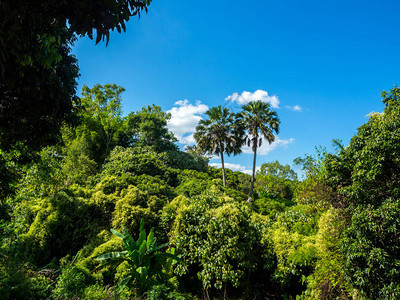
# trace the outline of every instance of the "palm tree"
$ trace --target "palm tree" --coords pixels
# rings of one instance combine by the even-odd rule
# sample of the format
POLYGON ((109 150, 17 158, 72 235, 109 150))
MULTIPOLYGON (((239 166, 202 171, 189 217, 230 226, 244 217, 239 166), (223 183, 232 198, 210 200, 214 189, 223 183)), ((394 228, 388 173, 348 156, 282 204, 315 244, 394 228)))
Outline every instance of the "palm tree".
POLYGON ((223 182, 224 186, 226 185, 226 181, 224 161, 224 152, 228 155, 234 154, 235 155, 241 153, 241 147, 244 142, 244 129, 237 121, 236 115, 230 112, 229 108, 222 108, 222 106, 218 106, 212 108, 206 112, 208 119, 199 121, 194 137, 198 145, 198 149, 207 153, 220 155, 221 159, 223 182))
POLYGON ((272 132, 276 132, 278 135, 280 122, 276 112, 271 109, 269 104, 260 100, 256 101, 253 101, 247 104, 242 107, 241 117, 244 125, 248 132, 247 139, 248 146, 252 145, 252 148, 254 155, 251 184, 249 195, 249 201, 251 201, 251 197, 253 192, 255 177, 256 158, 257 152, 257 148, 261 146, 262 142, 262 135, 270 144, 276 139, 272 132))

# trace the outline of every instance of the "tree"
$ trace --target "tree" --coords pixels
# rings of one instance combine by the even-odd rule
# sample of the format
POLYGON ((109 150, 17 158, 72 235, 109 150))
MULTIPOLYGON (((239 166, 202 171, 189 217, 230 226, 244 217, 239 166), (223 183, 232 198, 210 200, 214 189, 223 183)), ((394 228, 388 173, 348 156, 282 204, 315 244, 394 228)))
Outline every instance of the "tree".
POLYGON ((224 154, 225 152, 228 156, 232 154, 236 155, 241 153, 241 147, 245 141, 243 140, 244 133, 243 129, 237 121, 236 116, 230 112, 229 108, 222 108, 222 106, 214 107, 205 113, 210 118, 206 120, 200 120, 194 134, 194 137, 198 145, 198 148, 208 153, 220 155, 221 159, 223 182, 224 186, 226 185, 226 181, 224 161, 224 154))
POLYGON ((154 150, 159 152, 171 150, 176 150, 177 148, 173 143, 177 141, 173 133, 169 132, 167 126, 167 121, 171 118, 171 114, 162 111, 161 107, 153 104, 152 106, 143 107, 142 110, 135 113, 130 113, 125 122, 125 132, 129 141, 129 144, 140 147, 149 146, 153 148, 154 150))
POLYGON ((260 100, 256 101, 253 101, 243 106, 241 114, 242 121, 248 132, 247 139, 248 146, 252 145, 252 149, 254 153, 254 157, 253 164, 251 185, 249 194, 250 200, 252 195, 254 186, 255 176, 256 157, 257 153, 257 148, 261 146, 262 142, 262 136, 271 144, 275 139, 273 132, 279 133, 279 128, 280 122, 275 111, 271 110, 269 104, 260 100))
MULTIPOLYGON (((214 299, 213 295, 208 293, 218 290, 224 291, 224 299, 228 299, 227 294, 230 290, 235 293, 236 298, 240 298, 238 291, 231 288, 245 287, 248 283, 256 281, 257 275, 266 282, 265 273, 256 273, 258 266, 262 265, 267 274, 273 265, 273 258, 270 252, 270 237, 262 234, 268 225, 268 219, 255 214, 242 202, 235 200, 216 190, 215 186, 210 188, 203 194, 189 199, 182 196, 176 198, 163 208, 164 217, 168 218, 172 227, 170 231, 170 240, 180 252, 185 263, 178 263, 175 272, 180 275, 190 274, 196 274, 201 283, 203 291, 203 299, 214 299)), ((254 291, 247 290, 246 297, 254 291)), ((191 280, 190 289, 196 284, 191 280)))
MULTIPOLYGON (((65 30, 53 33, 58 35, 55 44, 57 54, 59 58, 51 63, 51 67, 42 67, 43 58, 38 54, 35 59, 31 59, 31 64, 22 66, 11 59, 0 70, 0 147, 7 150, 16 143, 21 142, 35 150, 45 145, 57 143, 60 137, 60 129, 64 122, 74 123, 75 109, 78 99, 76 95, 76 80, 79 71, 76 58, 71 54, 71 47, 75 38, 65 30)), ((39 51, 41 44, 49 43, 50 38, 46 37, 41 42, 35 41, 26 46, 29 52, 39 51)), ((50 50, 43 46, 45 51, 50 50)))
POLYGON ((93 37, 93 29, 97 32, 96 43, 105 38, 109 39, 109 31, 115 29, 119 32, 125 29, 125 24, 133 15, 140 15, 141 11, 146 10, 152 0, 125 0, 121 1, 113 0, 108 1, 92 0, 79 1, 75 0, 58 1, 54 0, 44 0, 23 1, 1 0, 0 5, 0 139, 0 147, 8 148, 17 142, 21 142, 30 147, 37 149, 45 145, 57 143, 60 138, 60 128, 64 122, 73 124, 77 100, 76 89, 79 72, 76 59, 71 53, 71 47, 77 35, 93 37))
POLYGON ((328 155, 325 162, 326 180, 336 193, 340 206, 333 202, 334 206, 343 207, 342 214, 346 216, 348 222, 344 231, 341 249, 343 257, 343 268, 350 283, 360 291, 362 295, 369 299, 398 299, 400 295, 400 275, 399 271, 400 259, 400 242, 399 238, 400 226, 400 167, 399 163, 400 151, 400 88, 395 87, 389 92, 382 92, 383 103, 387 105, 382 113, 371 113, 369 121, 361 126, 356 134, 351 140, 349 146, 345 147, 338 155, 328 155))
MULTIPOLYGON (((96 43, 105 38, 109 41, 109 31, 115 29, 119 32, 126 29, 125 23, 133 16, 138 15, 144 10, 147 12, 147 7, 151 2, 151 0, 125 0, 121 1, 113 0, 108 1, 90 0, 81 1, 77 0, 70 0, 62 1, 50 0, 42 1, 36 0, 27 2, 21 1, 4 0, 0 2, 0 32, 2 32, 0 39, 0 68, 3 68, 10 60, 17 63, 29 64, 32 60, 37 58, 35 54, 39 54, 43 67, 52 62, 56 56, 52 57, 45 55, 44 48, 38 48, 33 52, 27 51, 31 42, 34 40, 50 36, 55 37, 54 32, 63 29, 69 28, 71 32, 83 36, 88 35, 92 40, 93 36, 93 29, 97 32, 96 43)), ((50 49, 55 49, 58 47, 46 47, 50 49)))
POLYGON ((82 88, 82 104, 87 114, 100 122, 104 129, 105 135, 105 156, 107 155, 116 132, 121 125, 121 116, 122 112, 121 103, 121 94, 126 90, 122 87, 118 86, 115 84, 107 84, 103 86, 97 83, 93 88, 89 89, 85 84, 82 88))
POLYGON ((259 171, 257 171, 257 175, 268 175, 283 179, 285 179, 295 181, 297 180, 297 175, 295 171, 291 169, 289 165, 282 165, 276 160, 277 161, 264 163, 261 166, 259 171))
POLYGON ((126 250, 118 252, 111 252, 103 254, 94 259, 98 261, 103 262, 101 266, 113 266, 121 264, 125 262, 129 264, 129 273, 124 276, 118 283, 120 287, 118 292, 122 292, 126 287, 136 289, 138 298, 141 299, 145 292, 151 289, 152 286, 159 285, 168 281, 170 274, 166 273, 171 271, 172 264, 182 260, 178 256, 174 255, 175 251, 173 247, 168 250, 171 252, 161 252, 160 250, 167 247, 169 243, 157 244, 157 240, 154 233, 154 226, 147 236, 144 227, 144 219, 141 219, 139 236, 137 242, 125 228, 121 233, 113 229, 110 231, 117 236, 123 239, 124 246, 126 250))

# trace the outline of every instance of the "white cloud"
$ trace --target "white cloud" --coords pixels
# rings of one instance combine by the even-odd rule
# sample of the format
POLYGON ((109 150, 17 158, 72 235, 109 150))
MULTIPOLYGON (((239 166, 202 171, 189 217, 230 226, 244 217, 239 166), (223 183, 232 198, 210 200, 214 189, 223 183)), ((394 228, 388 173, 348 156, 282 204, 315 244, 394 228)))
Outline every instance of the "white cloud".
POLYGON ((204 113, 209 109, 207 105, 203 104, 198 100, 195 105, 190 104, 186 98, 185 100, 180 100, 175 103, 173 108, 166 112, 171 113, 171 118, 168 123, 168 128, 178 139, 180 143, 185 144, 192 144, 195 142, 193 137, 193 133, 198 123, 202 118, 200 115, 204 113))
POLYGON ((274 95, 270 96, 269 96, 267 91, 261 90, 256 90, 256 91, 252 93, 247 91, 244 91, 240 94, 236 92, 231 95, 226 97, 225 100, 228 101, 232 102, 236 102, 240 105, 243 105, 248 103, 252 101, 255 101, 260 100, 267 103, 270 103, 271 107, 275 108, 279 108, 279 104, 280 102, 278 97, 274 95))
POLYGON ((180 143, 187 145, 190 145, 195 144, 194 134, 192 133, 190 134, 186 134, 180 138, 178 138, 180 143))
POLYGON ((295 106, 285 106, 285 108, 289 110, 301 112, 302 111, 302 107, 298 105, 293 105, 295 106))
MULTIPOLYGON (((239 164, 225 163, 225 168, 231 169, 233 171, 238 171, 251 175, 252 173, 252 169, 249 169, 244 166, 239 164)), ((221 163, 209 163, 210 166, 213 167, 217 168, 221 168, 221 163)), ((259 165, 257 168, 256 166, 256 172, 260 169, 259 165)))
MULTIPOLYGON (((275 141, 270 144, 263 138, 262 146, 257 149, 257 155, 266 155, 270 152, 279 147, 285 147, 289 144, 295 141, 295 140, 296 139, 292 138, 285 140, 286 139, 281 139, 277 136, 276 135, 275 141)), ((253 154, 252 148, 246 145, 242 148, 243 153, 249 154, 253 154)))
MULTIPOLYGON (((233 171, 243 171, 247 168, 239 164, 225 163, 225 168, 228 168, 232 170, 233 171)), ((218 168, 221 168, 221 163, 209 163, 210 166, 218 168)))

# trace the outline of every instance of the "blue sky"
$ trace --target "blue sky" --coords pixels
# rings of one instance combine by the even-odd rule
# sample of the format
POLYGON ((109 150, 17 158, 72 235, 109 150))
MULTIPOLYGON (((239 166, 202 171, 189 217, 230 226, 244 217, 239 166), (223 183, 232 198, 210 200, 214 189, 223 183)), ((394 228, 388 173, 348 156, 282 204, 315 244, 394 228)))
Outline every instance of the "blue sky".
MULTIPOLYGON (((341 138, 346 145, 359 127, 369 119, 365 116, 372 111, 382 111, 383 106, 380 100, 380 91, 389 89, 395 84, 400 84, 400 1, 394 1, 254 1, 250 2, 221 0, 210 3, 198 1, 153 0, 148 13, 129 21, 126 34, 112 33, 108 47, 103 43, 98 44, 87 38, 78 39, 74 48, 74 53, 78 59, 81 73, 79 90, 83 84, 90 86, 96 84, 115 83, 126 88, 123 98, 124 113, 140 110, 143 105, 157 104, 173 115, 170 127, 184 142, 188 142, 196 122, 203 116, 206 109, 219 105, 225 105, 235 110, 240 108, 240 103, 259 98, 271 103, 275 108, 281 121, 280 133, 275 144, 262 149, 257 161, 258 166, 264 162, 278 160, 284 164, 291 164, 293 159, 306 153, 314 153, 314 147, 320 145, 330 146, 332 138, 341 138)), ((244 154, 226 159, 234 169, 251 170, 252 154, 244 154)), ((218 158, 211 163, 219 163, 218 158)))

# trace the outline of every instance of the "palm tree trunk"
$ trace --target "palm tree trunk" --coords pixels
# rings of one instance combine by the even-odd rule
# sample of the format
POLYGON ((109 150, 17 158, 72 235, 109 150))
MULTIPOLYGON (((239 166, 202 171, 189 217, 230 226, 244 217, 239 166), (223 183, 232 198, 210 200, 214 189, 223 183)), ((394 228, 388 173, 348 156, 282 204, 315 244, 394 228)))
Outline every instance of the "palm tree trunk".
POLYGON ((251 202, 251 199, 253 191, 255 178, 256 159, 257 151, 258 141, 258 137, 255 142, 254 153, 253 166, 252 171, 251 188, 250 186, 249 198, 248 202, 251 202))
POLYGON ((223 185, 226 186, 226 182, 225 173, 224 161, 223 152, 221 152, 221 157, 222 173, 223 181, 223 185))

